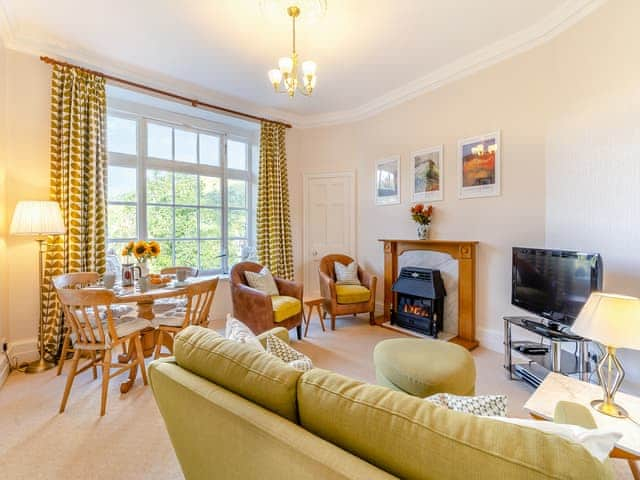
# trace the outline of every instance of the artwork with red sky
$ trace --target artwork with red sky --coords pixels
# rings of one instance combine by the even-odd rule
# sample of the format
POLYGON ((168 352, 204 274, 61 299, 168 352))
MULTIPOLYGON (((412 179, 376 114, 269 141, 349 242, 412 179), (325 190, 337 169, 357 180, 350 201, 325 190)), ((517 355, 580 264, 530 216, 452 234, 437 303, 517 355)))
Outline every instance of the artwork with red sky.
POLYGON ((464 144, 462 148, 463 176, 463 187, 470 187, 495 184, 496 180, 496 152, 497 146, 495 138, 490 138, 483 141, 464 144))

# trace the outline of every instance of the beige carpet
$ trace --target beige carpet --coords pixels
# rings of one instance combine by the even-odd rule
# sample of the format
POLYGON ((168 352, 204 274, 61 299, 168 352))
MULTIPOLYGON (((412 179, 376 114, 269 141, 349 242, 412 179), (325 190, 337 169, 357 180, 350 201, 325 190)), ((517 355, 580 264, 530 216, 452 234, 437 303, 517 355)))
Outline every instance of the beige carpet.
MULTIPOLYGON (((77 377, 65 413, 57 414, 66 376, 56 377, 54 370, 37 375, 28 375, 13 371, 0 393, 0 479, 115 479, 179 479, 183 478, 169 439, 149 388, 143 386, 140 378, 128 394, 119 394, 119 378, 111 382, 106 416, 99 418, 100 382, 93 380, 89 371, 77 377)), ((296 348, 309 355, 317 366, 370 382, 375 381, 372 354, 375 344, 384 339, 404 336, 399 333, 379 327, 370 327, 364 317, 357 319, 350 317, 338 319, 336 331, 321 332, 317 317, 312 320, 309 336, 300 342, 294 342, 296 348)), ((522 383, 508 381, 502 368, 502 355, 479 347, 473 353, 478 370, 477 393, 502 393, 508 395, 510 416, 525 416, 522 406, 532 391, 522 383)), ((621 478, 628 478, 626 465, 620 464, 621 478)))

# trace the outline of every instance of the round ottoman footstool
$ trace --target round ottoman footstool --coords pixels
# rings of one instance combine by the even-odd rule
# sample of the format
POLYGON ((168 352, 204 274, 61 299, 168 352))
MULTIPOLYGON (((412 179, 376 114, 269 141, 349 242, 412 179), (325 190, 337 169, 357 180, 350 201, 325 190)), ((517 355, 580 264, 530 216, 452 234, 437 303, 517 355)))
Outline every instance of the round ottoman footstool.
POLYGON ((374 350, 374 361, 378 385, 405 392, 411 395, 424 398, 436 393, 449 393, 457 395, 474 395, 476 374, 475 364, 472 356, 466 349, 453 343, 435 340, 400 338, 385 340, 377 344, 374 350))

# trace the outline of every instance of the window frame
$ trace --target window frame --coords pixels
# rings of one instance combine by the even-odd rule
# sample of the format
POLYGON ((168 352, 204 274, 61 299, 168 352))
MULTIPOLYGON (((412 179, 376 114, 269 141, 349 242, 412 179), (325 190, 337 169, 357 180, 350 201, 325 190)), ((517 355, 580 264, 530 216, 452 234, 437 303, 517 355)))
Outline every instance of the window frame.
MULTIPOLYGON (((253 157, 256 145, 259 155, 259 132, 201 118, 193 117, 163 109, 116 100, 107 109, 107 117, 116 117, 136 121, 136 155, 108 151, 107 145, 108 166, 136 168, 136 202, 106 200, 108 205, 136 205, 136 238, 149 239, 147 209, 151 206, 167 206, 173 209, 173 227, 172 238, 158 240, 172 242, 175 247, 177 241, 198 241, 197 261, 199 269, 201 260, 200 241, 220 241, 221 262, 221 268, 201 270, 201 274, 227 274, 230 268, 229 245, 233 240, 246 240, 247 244, 255 247, 257 238, 256 227, 257 181, 258 177, 257 166, 258 162, 253 157), (220 166, 148 157, 147 130, 150 123, 201 134, 218 136, 220 166), (200 180, 197 181, 197 194, 196 205, 176 204, 175 191, 175 173, 192 174, 219 178, 221 185, 221 203, 219 207, 208 207, 200 205, 200 180), (152 170, 164 171, 173 173, 172 203, 147 203, 147 173, 152 170), (175 209, 181 207, 196 208, 197 216, 197 238, 176 238, 175 209), (200 213, 203 208, 220 209, 220 238, 208 237, 200 237, 200 213), (247 170, 228 169, 228 140, 242 141, 246 145, 245 149, 247 166, 247 170), (247 214, 247 237, 228 237, 228 218, 230 210, 245 210, 247 214), (246 208, 229 207, 228 182, 231 179, 246 181, 246 208)), ((135 240, 134 238, 111 238, 107 229, 107 244, 135 240)), ((172 130, 172 157, 175 158, 175 130, 172 130)), ((200 137, 196 136, 196 150, 199 161, 200 149, 200 137)), ((172 249, 172 261, 175 265, 176 248, 172 249)))

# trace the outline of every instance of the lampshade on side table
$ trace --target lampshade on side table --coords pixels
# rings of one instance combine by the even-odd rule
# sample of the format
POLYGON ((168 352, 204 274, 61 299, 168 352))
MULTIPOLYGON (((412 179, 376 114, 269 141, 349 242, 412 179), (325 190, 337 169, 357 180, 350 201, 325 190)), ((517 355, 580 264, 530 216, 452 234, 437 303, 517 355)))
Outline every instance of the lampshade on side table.
POLYGON ((606 353, 598 364, 597 371, 599 380, 604 392, 604 398, 600 400, 595 400, 591 402, 593 408, 604 414, 619 418, 626 418, 628 415, 625 409, 614 402, 615 395, 625 376, 624 370, 616 354, 617 348, 624 348, 640 350, 640 299, 626 296, 601 293, 597 292, 592 294, 578 316, 571 329, 575 334, 598 342, 606 347, 606 353))
POLYGON ((44 328, 42 311, 40 299, 43 277, 43 255, 46 251, 46 241, 48 235, 64 235, 66 231, 61 211, 57 201, 21 201, 16 206, 10 227, 10 234, 20 236, 33 236, 38 243, 38 283, 39 287, 38 294, 39 316, 39 360, 29 363, 25 371, 29 373, 38 373, 53 368, 55 364, 44 359, 44 341, 43 332, 44 328))

